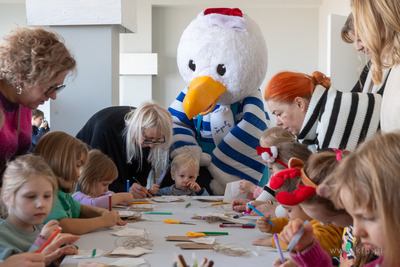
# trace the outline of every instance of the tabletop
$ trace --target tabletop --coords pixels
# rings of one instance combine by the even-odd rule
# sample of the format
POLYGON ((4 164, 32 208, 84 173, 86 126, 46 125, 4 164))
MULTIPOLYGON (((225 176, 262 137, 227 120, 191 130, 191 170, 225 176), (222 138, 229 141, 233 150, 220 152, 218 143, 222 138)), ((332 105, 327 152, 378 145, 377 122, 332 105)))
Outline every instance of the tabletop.
MULTIPOLYGON (((271 237, 271 234, 261 233, 258 228, 234 228, 229 227, 223 228, 219 227, 221 222, 215 222, 209 223, 205 220, 191 219, 196 214, 200 214, 216 212, 233 212, 226 209, 228 206, 211 206, 211 202, 203 202, 185 196, 183 202, 157 203, 153 204, 153 212, 172 212, 172 215, 142 214, 142 218, 147 220, 134 223, 128 223, 127 227, 141 230, 145 229, 148 233, 148 238, 153 242, 152 253, 142 255, 141 257, 145 259, 149 266, 172 266, 174 257, 174 253, 183 256, 188 264, 192 262, 192 253, 195 252, 198 261, 204 258, 214 261, 214 266, 218 267, 229 266, 273 266, 273 262, 279 257, 278 251, 261 250, 252 245, 252 241, 261 238, 271 237), (182 249, 174 245, 185 242, 166 241, 165 236, 185 236, 187 232, 206 232, 228 232, 230 235, 212 236, 216 238, 215 242, 225 245, 229 244, 234 247, 242 247, 253 250, 256 253, 249 253, 251 257, 236 257, 224 255, 213 250, 182 249), (172 219, 184 222, 194 223, 196 225, 176 224, 172 224, 162 223, 167 219, 172 219), (190 206, 186 207, 189 202, 190 206)), ((80 239, 75 243, 80 249, 85 250, 102 249, 106 254, 116 248, 116 241, 118 237, 111 234, 123 228, 119 226, 115 226, 111 228, 101 229, 97 231, 82 235, 80 239)), ((118 258, 101 257, 92 259, 75 259, 70 256, 66 256, 61 265, 63 267, 73 267, 77 266, 79 262, 85 262, 93 260, 105 263, 115 262, 118 258)), ((125 237, 119 237, 118 244, 120 240, 125 237)), ((286 253, 284 257, 289 257, 286 253)), ((256 221, 248 221, 251 223, 256 221)))

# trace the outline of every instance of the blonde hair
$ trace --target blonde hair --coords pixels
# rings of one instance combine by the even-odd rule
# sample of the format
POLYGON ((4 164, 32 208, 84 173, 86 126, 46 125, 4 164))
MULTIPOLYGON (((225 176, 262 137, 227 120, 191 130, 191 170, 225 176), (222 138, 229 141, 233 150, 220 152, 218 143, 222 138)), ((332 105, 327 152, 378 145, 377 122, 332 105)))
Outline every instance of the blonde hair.
MULTIPOLYGON (((307 163, 304 168, 304 170, 307 175, 312 182, 317 185, 322 184, 327 178, 341 163, 337 160, 337 155, 338 153, 330 149, 325 151, 321 151, 310 156, 307 163)), ((338 210, 335 205, 331 200, 321 197, 316 194, 310 197, 301 203, 306 204, 320 204, 324 206, 324 208, 330 211, 340 213, 345 213, 347 212, 343 209, 338 210)), ((340 155, 342 160, 351 153, 347 151, 343 151, 340 155)), ((300 180, 299 184, 304 184, 300 180)))
POLYGON ((400 10, 398 0, 351 0, 352 11, 354 18, 355 36, 360 38, 372 53, 371 60, 374 67, 372 70, 372 76, 374 84, 378 84, 382 83, 382 69, 392 67, 400 63, 400 10))
POLYGON ((354 34, 355 30, 354 25, 354 18, 352 13, 350 13, 344 25, 341 30, 341 36, 343 41, 350 44, 355 42, 350 38, 349 34, 350 32, 354 34))
POLYGON ((160 166, 160 164, 166 164, 168 160, 168 150, 172 141, 172 128, 173 124, 172 117, 169 111, 159 104, 153 101, 145 101, 137 109, 133 110, 125 116, 125 124, 126 126, 123 133, 126 138, 126 146, 127 162, 130 163, 134 159, 139 160, 139 168, 142 168, 143 151, 140 143, 138 144, 138 140, 141 140, 142 134, 142 129, 156 128, 165 138, 165 143, 157 145, 150 149, 150 152, 148 156, 147 161, 152 163, 156 167, 160 166))
POLYGON ((393 132, 385 134, 377 133, 374 138, 361 144, 356 151, 344 159, 338 167, 335 172, 330 175, 327 182, 330 186, 330 197, 334 202, 337 208, 345 208, 342 197, 343 189, 352 197, 351 203, 346 203, 346 206, 351 204, 351 208, 360 208, 365 209, 370 212, 377 212, 382 222, 382 227, 385 245, 384 260, 382 266, 400 266, 400 259, 397 255, 397 249, 400 245, 400 242, 396 233, 400 231, 400 198, 399 190, 400 186, 399 172, 400 168, 400 132, 393 132))
POLYGON ((88 150, 87 145, 76 138, 64 132, 56 131, 47 134, 42 137, 35 148, 34 153, 43 157, 52 170, 59 181, 72 181, 72 184, 70 188, 62 188, 64 192, 69 193, 74 192, 78 181, 77 167, 79 159, 83 158, 82 162, 82 166, 84 166, 88 157, 88 150))
POLYGON ((267 143, 268 147, 273 146, 275 146, 280 143, 284 142, 288 142, 295 141, 295 137, 291 132, 286 130, 281 127, 276 126, 268 129, 263 132, 261 138, 260 136, 260 141, 267 143))
POLYGON ((171 172, 175 172, 175 171, 178 167, 181 170, 193 169, 197 171, 198 174, 199 170, 199 163, 197 159, 191 155, 187 154, 178 154, 173 160, 171 164, 171 172))
POLYGON ((21 82, 25 82, 31 86, 41 85, 46 86, 51 86, 55 78, 61 73, 65 71, 75 71, 76 66, 76 62, 64 44, 64 40, 61 36, 54 32, 48 31, 40 27, 33 28, 17 28, 11 32, 9 36, 4 36, 4 41, 0 46, 0 79, 15 87, 21 82))
POLYGON ((116 166, 112 160, 108 156, 104 154, 99 150, 94 149, 89 152, 89 158, 87 162, 81 169, 81 176, 78 183, 79 189, 81 192, 92 197, 97 197, 94 192, 94 187, 95 183, 104 181, 108 181, 113 182, 118 176, 118 171, 116 166))
POLYGON ((53 198, 56 193, 58 188, 56 179, 50 167, 45 162, 42 157, 30 154, 26 155, 20 156, 15 159, 15 160, 8 163, 3 178, 3 184, 1 189, 2 197, 8 197, 8 207, 6 207, 3 200, 2 207, 3 210, 2 215, 4 219, 10 211, 10 208, 14 208, 16 194, 21 187, 27 182, 34 180, 39 176, 46 179, 52 186, 53 192, 53 198))

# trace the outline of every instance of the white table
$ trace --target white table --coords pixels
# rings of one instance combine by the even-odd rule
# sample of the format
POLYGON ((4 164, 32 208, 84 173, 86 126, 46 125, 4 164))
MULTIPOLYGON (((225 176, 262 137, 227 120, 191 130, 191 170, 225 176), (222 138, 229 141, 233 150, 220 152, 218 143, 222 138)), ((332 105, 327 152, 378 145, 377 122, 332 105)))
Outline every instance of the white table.
MULTIPOLYGON (((198 262, 205 257, 210 260, 214 260, 214 267, 233 266, 273 266, 272 263, 279 257, 278 252, 257 250, 257 247, 252 245, 252 241, 257 239, 272 236, 268 234, 262 233, 256 228, 252 229, 234 228, 220 228, 219 223, 215 222, 210 224, 203 220, 190 219, 195 213, 214 212, 225 212, 220 206, 210 206, 211 202, 202 202, 185 196, 185 202, 160 203, 156 203, 153 211, 166 212, 172 212, 174 215, 143 215, 143 218, 150 219, 154 221, 145 221, 134 223, 129 223, 128 227, 139 229, 145 229, 150 232, 149 237, 153 244, 152 253, 141 256, 147 261, 150 266, 172 266, 174 253, 183 255, 187 263, 191 263, 192 257, 192 252, 195 252, 198 262), (246 248, 251 249, 257 252, 259 256, 252 255, 248 258, 227 256, 216 252, 212 250, 183 250, 174 245, 182 242, 166 241, 165 236, 184 236, 188 231, 200 232, 204 231, 213 232, 229 232, 229 235, 221 236, 214 236, 217 242, 223 245, 231 243, 239 244, 246 248), (195 223, 197 225, 172 224, 168 224, 161 222, 166 219, 172 219, 187 222, 195 223), (184 207, 189 202, 192 204, 187 208, 184 207)), ((103 229, 90 233, 82 235, 76 244, 80 249, 100 249, 107 253, 115 249, 115 241, 118 237, 110 234, 120 229, 117 226, 116 227, 103 229)), ((92 259, 73 259, 72 256, 66 256, 61 265, 63 267, 68 267, 77 266, 78 262, 85 262, 92 259)), ((105 263, 110 263, 119 259, 117 258, 100 257, 93 260, 105 263)), ((289 257, 286 253, 284 257, 289 257)), ((121 237, 119 241, 124 238, 126 237, 121 237)))

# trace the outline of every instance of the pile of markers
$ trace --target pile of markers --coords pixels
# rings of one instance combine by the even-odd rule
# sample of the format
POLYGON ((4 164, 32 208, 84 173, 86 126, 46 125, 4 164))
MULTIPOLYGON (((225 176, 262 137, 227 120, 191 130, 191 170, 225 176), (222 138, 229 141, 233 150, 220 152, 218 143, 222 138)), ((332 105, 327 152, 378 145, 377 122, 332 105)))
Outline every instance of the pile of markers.
POLYGON ((192 253, 192 264, 188 265, 182 255, 177 255, 175 252, 175 256, 172 267, 211 267, 215 264, 214 263, 211 259, 209 262, 207 258, 205 258, 199 262, 198 263, 196 257, 195 253, 192 253))

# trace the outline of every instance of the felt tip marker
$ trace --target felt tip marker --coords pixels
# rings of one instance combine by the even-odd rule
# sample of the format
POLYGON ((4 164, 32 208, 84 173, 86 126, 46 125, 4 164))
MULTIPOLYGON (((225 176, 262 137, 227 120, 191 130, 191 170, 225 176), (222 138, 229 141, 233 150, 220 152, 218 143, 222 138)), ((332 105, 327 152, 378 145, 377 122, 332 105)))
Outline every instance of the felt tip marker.
POLYGON ((127 191, 129 194, 130 183, 128 179, 127 182, 127 191))
POLYGON ((307 219, 301 226, 297 233, 294 236, 290 242, 287 248, 287 250, 288 252, 292 250, 295 245, 296 245, 303 235, 304 233, 304 226, 305 224, 309 224, 309 222, 307 219))
POLYGON ((275 232, 274 237, 274 238, 276 245, 277 248, 280 256, 281 262, 281 264, 285 263, 285 260, 283 254, 282 249, 280 245, 279 239, 277 234, 275 232))
POLYGON ((60 232, 62 230, 60 226, 59 228, 55 230, 55 231, 47 240, 37 252, 37 253, 41 253, 52 241, 60 232))
POLYGON ((109 211, 112 211, 112 195, 109 195, 109 211))
MULTIPOLYGON (((246 204, 258 214, 263 217, 265 217, 264 215, 249 203, 246 204)), ((273 224, 271 220, 268 220, 268 224, 269 223, 274 226, 275 226, 274 223, 273 224)))
POLYGON ((166 174, 166 170, 164 170, 161 175, 157 184, 158 185, 160 185, 162 181, 166 174))
POLYGON ((255 228, 255 225, 251 224, 245 224, 241 225, 233 224, 220 224, 220 227, 230 227, 245 228, 255 228))

